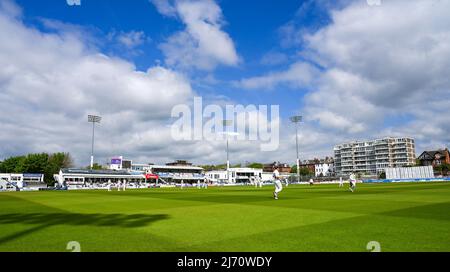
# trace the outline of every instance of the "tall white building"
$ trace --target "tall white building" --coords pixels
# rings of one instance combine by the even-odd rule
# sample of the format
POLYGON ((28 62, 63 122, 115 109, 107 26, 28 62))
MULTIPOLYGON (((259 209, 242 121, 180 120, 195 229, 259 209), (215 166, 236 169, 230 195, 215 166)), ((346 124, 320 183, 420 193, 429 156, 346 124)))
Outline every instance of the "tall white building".
POLYGON ((385 138, 368 141, 356 141, 340 144, 334 147, 335 165, 335 170, 337 175, 347 175, 353 172, 365 173, 372 175, 377 175, 384 171, 385 168, 410 166, 415 165, 415 144, 414 139, 406 137, 402 138, 387 137, 385 138))

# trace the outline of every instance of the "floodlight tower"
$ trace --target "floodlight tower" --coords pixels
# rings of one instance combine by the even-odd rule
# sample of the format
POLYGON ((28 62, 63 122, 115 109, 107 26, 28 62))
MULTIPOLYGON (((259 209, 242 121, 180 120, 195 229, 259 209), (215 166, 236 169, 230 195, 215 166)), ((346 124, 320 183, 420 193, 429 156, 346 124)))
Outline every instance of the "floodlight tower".
POLYGON ((228 135, 230 134, 227 130, 228 127, 233 125, 233 120, 223 120, 223 125, 225 128, 226 140, 226 148, 227 166, 227 179, 230 184, 230 175, 229 171, 230 167, 229 154, 229 139, 228 135))
POLYGON ((298 138, 298 126, 300 122, 302 122, 303 117, 301 116, 292 116, 290 119, 291 122, 295 123, 296 129, 296 150, 297 162, 296 160, 297 166, 297 181, 300 182, 300 164, 299 155, 298 138))
POLYGON ((100 123, 102 118, 102 117, 94 115, 88 115, 88 122, 92 123, 92 140, 91 155, 91 159, 90 166, 91 170, 93 169, 94 159, 94 143, 95 127, 95 123, 100 123))

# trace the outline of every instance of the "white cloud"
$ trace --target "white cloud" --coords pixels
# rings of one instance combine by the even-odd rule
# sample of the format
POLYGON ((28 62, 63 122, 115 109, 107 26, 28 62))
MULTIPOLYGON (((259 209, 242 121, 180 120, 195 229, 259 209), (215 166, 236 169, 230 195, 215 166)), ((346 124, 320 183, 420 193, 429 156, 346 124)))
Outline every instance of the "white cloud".
MULTIPOLYGON (((341 116, 355 125, 365 126, 365 133, 375 133, 382 128, 382 121, 390 115, 411 114, 414 124, 427 123, 437 130, 442 129, 442 123, 432 115, 449 116, 450 111, 448 107, 429 107, 434 103, 443 99, 450 99, 450 78, 448 78, 450 63, 450 19, 445 11, 450 9, 450 2, 446 1, 399 1, 383 2, 382 6, 376 7, 355 3, 346 8, 332 13, 333 23, 312 35, 305 37, 308 47, 328 68, 323 77, 318 92, 307 96, 306 104, 315 106, 307 108, 312 115, 320 116, 322 111, 330 110, 336 116, 341 116), (320 104, 316 96, 330 98, 320 104), (408 16, 398 16, 408 9, 408 16)), ((446 128, 447 132, 440 135, 429 135, 434 141, 444 144, 444 137, 450 130, 446 128)), ((423 130, 410 131, 411 135, 422 139, 423 130)), ((396 130, 405 131, 402 124, 389 129, 393 134, 396 130)))
MULTIPOLYGON (((450 129, 448 125, 450 110, 448 106, 438 102, 450 100, 450 18, 447 12, 450 8, 450 1, 428 1, 424 0, 412 1, 383 1, 382 6, 371 6, 362 1, 357 1, 331 12, 331 23, 311 34, 296 28, 291 24, 286 26, 286 31, 296 34, 289 40, 301 46, 299 54, 325 68, 319 73, 313 89, 304 97, 304 105, 301 111, 310 122, 318 122, 316 129, 345 136, 350 139, 359 138, 370 138, 380 135, 398 135, 405 134, 419 139, 419 148, 448 144, 450 129), (410 122, 385 126, 389 118, 404 115, 410 116, 410 122), (402 16, 406 11, 409 16, 402 16)), ((297 78, 291 67, 284 71, 271 73, 255 78, 243 79, 240 86, 248 88, 274 88, 280 84, 308 84, 297 80, 304 72, 297 72, 297 78), (292 76, 288 77, 281 76, 292 72, 292 76)))
POLYGON ((266 65, 270 66, 273 65, 277 65, 285 63, 288 61, 288 57, 286 54, 279 52, 269 52, 263 56, 260 62, 262 65, 266 65))
MULTIPOLYGON (((130 140, 154 134, 155 143, 169 142, 164 133, 164 124, 170 116, 170 110, 173 105, 188 102, 194 93, 188 80, 177 72, 158 66, 152 67, 145 72, 137 71, 133 64, 118 58, 112 58, 94 51, 75 35, 69 33, 47 33, 25 26, 20 19, 9 16, 6 10, 0 9, 0 40, 9 42, 0 42, 0 108, 2 112, 0 116, 0 124, 2 131, 0 138, 0 157, 33 152, 47 152, 70 151, 79 162, 86 164, 89 151, 89 126, 86 119, 87 114, 94 113, 104 117, 97 132, 97 154, 102 158, 123 153, 135 154, 143 143, 130 140)), ((149 144, 146 149, 150 158, 153 153, 149 144)))
POLYGON ((173 4, 170 0, 148 0, 155 6, 159 13, 163 14, 163 15, 171 17, 175 17, 177 14, 177 12, 173 4))
POLYGON ((212 0, 178 0, 172 5, 167 1, 153 1, 159 11, 165 15, 172 14, 175 10, 178 17, 186 26, 185 30, 176 33, 169 37, 166 42, 162 43, 160 47, 164 54, 168 65, 184 69, 189 69, 212 70, 218 65, 234 66, 238 64, 239 60, 233 41, 229 35, 222 30, 223 24, 223 16, 221 8, 212 0), (161 5, 171 7, 162 9, 161 5), (166 11, 171 9, 171 12, 166 11))
MULTIPOLYGON (((225 160, 225 142, 217 141, 212 142, 202 141, 174 142, 170 136, 170 111, 173 105, 181 103, 190 104, 194 93, 187 78, 171 69, 155 66, 144 72, 136 70, 133 64, 122 59, 108 57, 70 29, 49 34, 24 25, 20 18, 21 11, 12 5, 13 15, 0 8, 0 39, 9 41, 0 45, 0 108, 3 113, 0 117, 0 157, 31 152, 70 151, 81 165, 89 163, 90 147, 90 128, 86 118, 86 114, 97 113, 104 117, 96 133, 96 153, 101 162, 114 155, 124 155, 138 162, 165 162, 179 158, 191 160, 196 163, 211 162, 217 163, 225 160)), ((370 138, 381 135, 409 135, 417 138, 423 147, 439 147, 449 141, 449 80, 448 75, 449 59, 449 19, 443 15, 448 8, 447 2, 437 2, 433 5, 423 1, 388 4, 384 2, 380 8, 354 4, 334 13, 332 24, 314 34, 302 37, 308 44, 306 55, 313 56, 326 68, 322 71, 307 63, 295 62, 288 69, 241 81, 241 86, 252 89, 275 88, 281 84, 296 87, 307 87, 313 90, 306 94, 302 111, 307 121, 300 126, 300 153, 302 158, 331 155, 333 143, 356 138, 370 138), (412 121, 398 126, 386 127, 382 124, 387 117, 405 114, 412 116, 412 121), (412 13, 407 19, 399 16, 403 11, 402 7, 412 13)), ((186 23, 186 30, 170 37, 165 44, 175 52, 166 51, 166 56, 180 54, 181 62, 173 60, 173 67, 182 67, 193 61, 198 69, 210 69, 224 63, 226 53, 199 49, 214 46, 207 43, 200 46, 200 34, 188 27, 206 24, 206 29, 211 28, 223 33, 220 8, 212 1, 201 1, 200 8, 188 1, 188 9, 180 9, 179 3, 171 4, 176 10, 176 16, 186 23), (197 13, 204 8, 209 11, 210 5, 216 5, 216 11, 206 15, 197 13)), ((259 152, 260 143, 249 141, 231 141, 230 146, 233 162, 279 160, 293 163, 295 159, 295 132, 292 124, 281 122, 280 148, 273 152, 259 152)))
POLYGON ((257 77, 247 78, 235 83, 236 86, 241 87, 247 89, 272 89, 276 86, 280 84, 287 84, 293 87, 304 87, 308 86, 313 83, 314 79, 319 72, 318 69, 306 63, 298 62, 291 65, 287 70, 279 72, 273 72, 266 75, 257 77))
POLYGON ((0 9, 4 11, 5 11, 4 14, 6 16, 14 17, 18 17, 22 15, 22 10, 11 0, 4 0, 0 1, 0 9))
MULTIPOLYGON (((0 159, 10 156, 38 152, 71 152, 78 166, 85 166, 89 164, 91 134, 91 127, 87 120, 87 114, 100 114, 103 118, 101 124, 97 125, 95 150, 97 161, 104 164, 111 156, 122 155, 136 162, 147 162, 162 163, 177 159, 187 159, 197 163, 216 163, 225 161, 225 141, 193 141, 177 142, 171 139, 170 125, 174 121, 169 118, 172 106, 182 103, 190 105, 194 93, 187 78, 172 70, 158 66, 152 67, 145 72, 137 71, 133 64, 120 58, 111 58, 92 47, 78 34, 83 29, 75 27, 77 33, 71 33, 72 26, 61 32, 56 29, 49 34, 23 24, 21 18, 15 18, 7 15, 7 11, 0 9, 0 39, 9 41, 0 45, 0 109, 1 113, 0 118, 0 159)), ((284 143, 279 150, 268 153, 260 152, 260 143, 253 141, 232 141, 230 148, 233 163, 248 161, 264 161, 276 158, 280 160, 291 157, 286 155, 293 142, 286 143, 286 134, 282 134, 284 143)), ((227 100, 226 104, 234 102, 227 100)))
POLYGON ((147 37, 146 37, 144 32, 142 31, 131 31, 129 32, 122 32, 118 34, 117 40, 123 45, 129 49, 132 49, 143 44, 146 41, 147 37))

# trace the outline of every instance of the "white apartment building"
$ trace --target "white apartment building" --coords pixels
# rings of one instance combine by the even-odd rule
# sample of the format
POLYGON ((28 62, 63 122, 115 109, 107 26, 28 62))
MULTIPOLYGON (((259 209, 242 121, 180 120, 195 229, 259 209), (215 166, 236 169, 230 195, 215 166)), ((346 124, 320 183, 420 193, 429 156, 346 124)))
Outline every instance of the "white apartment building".
POLYGON ((334 147, 335 170, 337 175, 347 175, 353 172, 358 173, 356 172, 372 175, 377 175, 385 171, 385 168, 400 167, 415 165, 415 144, 414 139, 406 137, 401 138, 387 137, 385 138, 367 141, 356 141, 340 144, 334 147))

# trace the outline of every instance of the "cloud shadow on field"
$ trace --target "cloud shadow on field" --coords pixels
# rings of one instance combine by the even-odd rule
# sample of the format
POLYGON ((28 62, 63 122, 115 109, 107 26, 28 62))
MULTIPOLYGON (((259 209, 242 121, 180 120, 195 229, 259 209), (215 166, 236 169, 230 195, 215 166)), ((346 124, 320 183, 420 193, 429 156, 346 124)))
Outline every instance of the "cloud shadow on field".
POLYGON ((165 214, 157 214, 153 215, 145 214, 99 214, 63 213, 13 213, 11 214, 0 214, 0 225, 9 224, 17 224, 36 225, 35 227, 23 231, 17 232, 8 236, 0 238, 0 244, 2 244, 21 237, 52 226, 64 225, 69 226, 85 226, 108 227, 136 228, 143 227, 155 222, 167 219, 170 217, 165 214))
POLYGON ((450 202, 445 202, 443 203, 438 203, 418 206, 386 212, 381 214, 386 216, 403 217, 412 218, 437 220, 450 221, 450 202))

